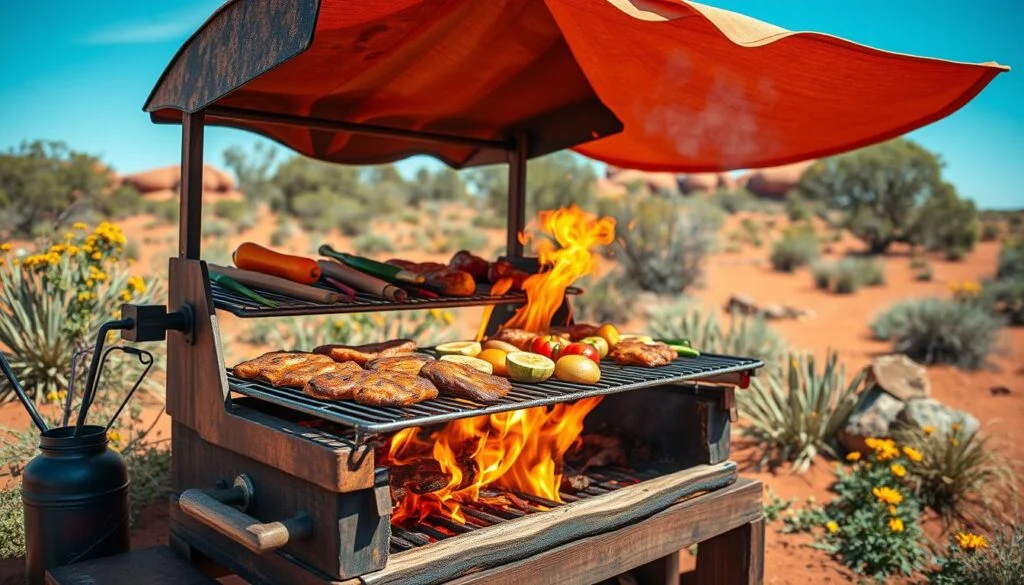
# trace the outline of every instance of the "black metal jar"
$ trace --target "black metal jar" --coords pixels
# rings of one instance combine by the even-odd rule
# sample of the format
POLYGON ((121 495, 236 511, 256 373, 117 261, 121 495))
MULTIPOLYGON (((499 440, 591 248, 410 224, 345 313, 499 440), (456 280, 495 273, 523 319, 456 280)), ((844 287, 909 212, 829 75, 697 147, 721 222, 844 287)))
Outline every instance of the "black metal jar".
POLYGON ((74 437, 74 426, 50 429, 42 434, 39 454, 25 468, 21 490, 24 507, 27 570, 29 585, 44 584, 46 569, 95 558, 126 552, 130 549, 128 488, 129 480, 126 465, 120 454, 109 449, 105 427, 88 425, 81 428, 78 437, 74 437))

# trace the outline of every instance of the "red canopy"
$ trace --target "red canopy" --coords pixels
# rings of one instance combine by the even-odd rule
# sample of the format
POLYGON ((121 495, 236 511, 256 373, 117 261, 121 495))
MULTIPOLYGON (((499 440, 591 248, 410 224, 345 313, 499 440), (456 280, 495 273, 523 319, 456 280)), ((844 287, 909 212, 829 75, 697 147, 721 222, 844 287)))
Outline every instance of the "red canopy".
POLYGON ((488 140, 499 146, 525 132, 531 157, 571 147, 590 157, 622 167, 680 172, 710 171, 776 165, 832 154, 893 137, 940 119, 961 107, 1006 68, 993 63, 967 64, 884 52, 818 33, 792 33, 744 16, 682 0, 232 0, 223 5, 178 52, 144 106, 156 121, 177 122, 183 112, 207 111, 207 123, 237 126, 263 134, 306 155, 328 161, 353 164, 389 162, 415 154, 430 154, 457 168, 508 160, 506 154, 474 143, 440 144, 399 136, 370 136, 337 129, 314 129, 283 125, 274 117, 362 124, 488 140))

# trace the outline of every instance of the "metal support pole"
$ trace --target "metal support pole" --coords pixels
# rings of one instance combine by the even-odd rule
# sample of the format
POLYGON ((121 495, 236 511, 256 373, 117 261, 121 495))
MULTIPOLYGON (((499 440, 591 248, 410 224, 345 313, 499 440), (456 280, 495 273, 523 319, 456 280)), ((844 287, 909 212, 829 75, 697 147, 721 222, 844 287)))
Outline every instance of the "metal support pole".
POLYGON ((199 259, 201 250, 202 215, 203 159, 204 115, 202 111, 191 114, 182 113, 182 156, 181 160, 179 234, 179 258, 199 259))
POLYGON ((526 134, 519 134, 516 139, 514 150, 509 153, 509 177, 507 241, 506 252, 506 257, 523 257, 524 253, 523 247, 519 240, 519 234, 525 228, 526 218, 526 178, 528 145, 526 134))

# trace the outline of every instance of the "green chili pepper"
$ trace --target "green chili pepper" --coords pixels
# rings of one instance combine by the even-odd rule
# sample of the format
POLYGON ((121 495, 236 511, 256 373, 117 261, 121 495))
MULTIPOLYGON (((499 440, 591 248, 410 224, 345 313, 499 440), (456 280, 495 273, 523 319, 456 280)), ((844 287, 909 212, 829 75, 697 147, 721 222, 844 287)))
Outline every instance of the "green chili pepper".
POLYGON ((210 280, 227 289, 235 292, 257 303, 270 308, 278 308, 277 303, 260 295, 248 287, 223 274, 212 271, 210 273, 210 280))
POLYGON ((698 357, 701 355, 699 351, 687 345, 669 344, 667 345, 678 353, 680 357, 688 357, 693 358, 698 357))

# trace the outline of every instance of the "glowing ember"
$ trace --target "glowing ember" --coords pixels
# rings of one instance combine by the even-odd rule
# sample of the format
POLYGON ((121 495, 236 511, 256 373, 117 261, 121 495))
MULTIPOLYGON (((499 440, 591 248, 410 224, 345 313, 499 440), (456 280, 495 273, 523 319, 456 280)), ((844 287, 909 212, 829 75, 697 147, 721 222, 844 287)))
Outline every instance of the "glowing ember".
POLYGON ((600 401, 602 397, 592 397, 569 404, 558 404, 551 408, 539 407, 453 421, 440 430, 425 434, 416 428, 400 431, 391 438, 386 463, 391 466, 411 465, 431 459, 440 464, 440 470, 450 478, 445 488, 426 494, 406 493, 393 513, 391 521, 396 524, 416 524, 431 514, 461 523, 466 522, 461 510, 461 503, 479 501, 483 489, 491 487, 529 494, 560 502, 559 489, 562 477, 561 468, 563 456, 576 440, 583 429, 583 419, 600 401))
POLYGON ((528 301, 505 326, 540 333, 547 333, 554 315, 563 302, 565 290, 578 279, 589 274, 593 267, 592 248, 599 245, 610 245, 615 239, 615 219, 608 217, 599 218, 573 205, 567 208, 541 212, 539 216, 540 230, 545 234, 552 237, 558 245, 548 239, 541 239, 537 245, 538 257, 541 265, 551 267, 544 272, 529 276, 523 285, 528 301))

